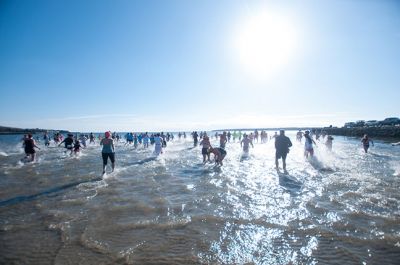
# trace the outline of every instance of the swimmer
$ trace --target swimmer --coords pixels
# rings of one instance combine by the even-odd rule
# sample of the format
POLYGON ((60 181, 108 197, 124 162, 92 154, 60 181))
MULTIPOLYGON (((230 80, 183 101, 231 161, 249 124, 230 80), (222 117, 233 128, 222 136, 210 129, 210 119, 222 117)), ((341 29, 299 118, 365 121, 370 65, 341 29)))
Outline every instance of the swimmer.
POLYGON ((222 166, 223 164, 222 162, 225 157, 227 153, 223 148, 216 148, 210 147, 209 150, 209 152, 214 154, 214 157, 216 165, 218 165, 222 166))
POLYGON ((108 159, 109 157, 112 164, 112 171, 114 171, 115 167, 115 153, 114 142, 112 138, 111 139, 111 134, 108 130, 106 133, 105 131, 105 138, 104 138, 100 141, 100 145, 102 145, 102 152, 103 166, 103 170, 102 174, 105 174, 106 167, 107 165, 108 159))

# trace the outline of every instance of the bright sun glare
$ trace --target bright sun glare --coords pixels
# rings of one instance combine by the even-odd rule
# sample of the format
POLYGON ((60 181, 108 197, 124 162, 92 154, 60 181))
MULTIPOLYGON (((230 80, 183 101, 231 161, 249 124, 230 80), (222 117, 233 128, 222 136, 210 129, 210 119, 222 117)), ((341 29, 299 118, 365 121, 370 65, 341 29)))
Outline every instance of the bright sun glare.
POLYGON ((239 27, 235 34, 234 47, 236 55, 244 69, 248 73, 252 76, 258 79, 265 79, 273 75, 283 68, 289 61, 293 54, 296 47, 297 38, 295 29, 288 18, 273 13, 263 12, 247 18, 239 27))

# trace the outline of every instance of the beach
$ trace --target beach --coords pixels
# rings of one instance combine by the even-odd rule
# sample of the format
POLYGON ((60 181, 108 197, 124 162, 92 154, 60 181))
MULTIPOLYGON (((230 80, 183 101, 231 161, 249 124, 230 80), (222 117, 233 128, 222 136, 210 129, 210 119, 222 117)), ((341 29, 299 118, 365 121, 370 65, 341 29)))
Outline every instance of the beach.
MULTIPOLYGON (((295 140, 295 131, 287 132, 293 143, 287 159, 288 174, 275 170, 274 158, 275 152, 273 139, 264 144, 255 143, 248 156, 244 156, 238 142, 229 142, 226 147, 227 154, 222 167, 215 167, 213 163, 202 164, 201 147, 194 147, 192 138, 170 140, 163 155, 156 157, 152 155, 154 147, 134 149, 122 142, 116 144, 116 170, 101 177, 101 149, 97 142, 82 151, 79 156, 71 156, 60 147, 55 147, 53 142, 48 149, 41 143, 36 162, 24 164, 18 161, 23 157, 19 135, 0 136, 0 263, 5 264, 263 264, 398 264, 400 260, 400 196, 398 190, 400 183, 400 148, 378 140, 366 155, 357 138, 335 136, 332 153, 327 150, 322 141, 317 143, 315 160, 306 160, 303 155, 304 139, 302 144, 295 140)), ((218 146, 217 140, 211 136, 211 145, 218 146)))

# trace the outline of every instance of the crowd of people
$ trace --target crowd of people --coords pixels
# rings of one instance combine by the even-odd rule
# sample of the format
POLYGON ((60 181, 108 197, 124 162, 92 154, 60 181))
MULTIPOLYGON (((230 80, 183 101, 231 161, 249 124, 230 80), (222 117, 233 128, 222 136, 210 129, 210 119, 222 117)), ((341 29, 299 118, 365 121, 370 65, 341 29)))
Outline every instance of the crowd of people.
MULTIPOLYGON (((115 167, 115 142, 121 142, 125 139, 125 145, 132 145, 135 150, 140 145, 144 148, 149 148, 150 145, 154 146, 154 150, 153 154, 157 156, 163 153, 163 149, 167 147, 167 143, 175 138, 173 133, 138 133, 128 132, 122 137, 117 132, 112 133, 108 131, 103 134, 76 134, 68 133, 66 138, 63 134, 57 132, 50 136, 46 131, 43 135, 44 145, 48 147, 52 138, 56 146, 61 146, 63 143, 67 153, 68 151, 71 155, 78 154, 82 149, 87 147, 87 141, 91 144, 96 144, 97 139, 102 147, 103 173, 105 173, 109 159, 113 171, 115 167)), ((268 138, 268 133, 264 131, 259 132, 256 130, 248 134, 241 131, 231 133, 230 131, 217 132, 214 134, 216 139, 219 143, 219 147, 213 147, 209 137, 206 132, 200 132, 194 131, 191 133, 194 147, 200 144, 203 158, 203 163, 212 162, 211 155, 212 153, 216 165, 223 166, 223 161, 227 154, 226 147, 227 143, 234 142, 239 143, 245 155, 249 153, 250 147, 254 148, 254 143, 265 143, 270 140, 274 141, 276 151, 275 154, 275 161, 276 169, 279 170, 279 160, 282 159, 283 170, 286 172, 286 158, 292 146, 290 138, 285 135, 285 131, 281 130, 268 138)), ((314 147, 320 139, 326 139, 324 143, 331 152, 334 138, 323 131, 303 131, 299 130, 296 134, 296 140, 301 142, 304 137, 304 155, 306 158, 314 156, 314 147)), ((36 149, 40 149, 37 145, 31 134, 23 136, 23 145, 26 156, 26 161, 34 161, 35 157, 36 149)), ((367 153, 370 145, 375 143, 365 134, 361 141, 365 153, 367 153)), ((179 139, 188 137, 184 131, 177 134, 179 139)), ((37 136, 36 140, 41 140, 37 136)))

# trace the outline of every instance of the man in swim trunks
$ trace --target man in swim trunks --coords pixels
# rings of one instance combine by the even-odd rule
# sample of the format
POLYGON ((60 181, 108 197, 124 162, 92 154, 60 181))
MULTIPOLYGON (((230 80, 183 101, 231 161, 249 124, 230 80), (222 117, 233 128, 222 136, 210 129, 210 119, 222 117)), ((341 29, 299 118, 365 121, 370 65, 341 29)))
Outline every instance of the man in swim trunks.
POLYGON ((203 159, 203 163, 206 163, 206 158, 207 156, 209 163, 210 161, 210 152, 209 154, 208 150, 211 146, 211 144, 208 136, 205 134, 203 137, 202 141, 199 144, 203 146, 202 151, 203 159))
POLYGON ((275 160, 276 168, 278 171, 279 167, 279 159, 282 158, 283 168, 283 169, 286 173, 286 159, 288 152, 289 154, 289 149, 292 145, 292 143, 290 139, 286 136, 284 130, 280 130, 280 134, 275 139, 275 150, 276 148, 275 160))

